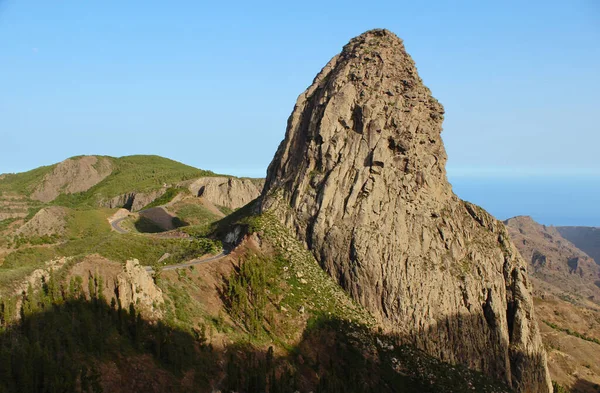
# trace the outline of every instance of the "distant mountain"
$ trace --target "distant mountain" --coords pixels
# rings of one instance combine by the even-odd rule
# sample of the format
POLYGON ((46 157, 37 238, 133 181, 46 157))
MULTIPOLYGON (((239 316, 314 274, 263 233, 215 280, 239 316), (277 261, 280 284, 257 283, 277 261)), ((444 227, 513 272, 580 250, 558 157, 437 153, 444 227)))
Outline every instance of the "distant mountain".
MULTIPOLYGON (((532 276, 551 286, 549 290, 557 295, 568 295, 576 298, 580 297, 600 304, 600 288, 597 283, 600 279, 600 268, 590 256, 563 237, 555 227, 547 227, 536 222, 529 216, 518 216, 505 221, 512 239, 522 255, 529 263, 529 271, 532 276)), ((544 289, 545 285, 537 284, 536 290, 544 289)))
POLYGON ((600 354, 598 347, 600 336, 600 268, 589 255, 561 235, 560 228, 542 225, 527 216, 517 216, 504 222, 513 241, 521 254, 529 263, 529 275, 534 288, 535 309, 548 355, 548 363, 553 380, 573 392, 582 392, 595 391, 586 388, 588 383, 590 387, 600 382, 600 354), (588 382, 584 383, 580 380, 583 374, 588 382))
POLYGON ((572 226, 563 226, 561 227, 557 227, 558 232, 565 238, 567 239, 594 259, 598 265, 600 262, 600 228, 596 227, 572 226))

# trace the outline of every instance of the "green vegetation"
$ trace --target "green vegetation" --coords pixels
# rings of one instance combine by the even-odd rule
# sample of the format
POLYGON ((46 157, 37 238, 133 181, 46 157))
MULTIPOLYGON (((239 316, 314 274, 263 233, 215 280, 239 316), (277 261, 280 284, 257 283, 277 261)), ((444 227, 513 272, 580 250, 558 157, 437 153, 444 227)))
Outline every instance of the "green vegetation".
POLYGON ((322 316, 335 316, 341 319, 358 322, 371 326, 374 322, 371 316, 360 306, 353 301, 340 286, 333 281, 330 277, 320 266, 310 251, 306 250, 296 239, 294 235, 271 214, 265 214, 245 218, 239 222, 247 225, 247 232, 251 233, 255 232, 262 233, 263 237, 269 239, 278 254, 277 261, 286 261, 285 265, 280 268, 285 272, 280 276, 286 280, 288 287, 280 304, 289 309, 292 314, 297 314, 302 307, 312 314, 322 316))
POLYGON ((30 245, 34 246, 38 245, 53 244, 60 240, 60 236, 56 234, 51 235, 33 236, 28 237, 21 235, 14 236, 11 246, 15 248, 19 248, 25 245, 30 245))
POLYGON ((134 192, 148 192, 160 189, 165 185, 173 187, 177 183, 195 178, 207 176, 215 176, 214 172, 198 169, 163 157, 147 155, 138 155, 118 158, 110 158, 113 165, 113 172, 101 182, 90 189, 81 193, 60 195, 52 204, 70 207, 95 207, 102 201, 121 195, 134 192))
POLYGON ((185 233, 194 238, 204 238, 212 234, 210 225, 192 225, 190 226, 186 226, 179 229, 179 231, 185 233))
MULTIPOLYGON (((374 333, 369 327, 334 315, 312 314, 305 327, 299 321, 292 318, 290 324, 297 331, 304 330, 300 343, 287 348, 290 356, 278 358, 274 356, 274 346, 270 346, 266 351, 257 349, 263 343, 273 343, 285 347, 285 337, 281 337, 282 325, 290 322, 283 306, 278 313, 275 305, 283 294, 281 283, 277 278, 281 273, 280 268, 289 262, 281 258, 267 259, 252 255, 246 257, 244 262, 226 281, 224 292, 228 312, 248 333, 247 341, 237 339, 235 355, 227 358, 225 391, 262 392, 306 391, 325 392, 465 392, 469 391, 488 392, 508 392, 509 388, 463 366, 454 366, 440 362, 411 347, 400 344, 401 338, 374 333)), ((313 291, 318 287, 310 286, 313 291)))
POLYGON ((164 205, 170 202, 178 195, 182 193, 189 194, 189 190, 185 188, 177 187, 168 187, 165 193, 146 206, 141 210, 164 205))
POLYGON ((173 207, 178 218, 182 220, 191 225, 204 225, 212 223, 218 220, 219 217, 204 207, 198 204, 184 203, 178 203, 173 207))
MULTIPOLYGON (((20 321, 14 321, 14 300, 4 301, 0 308, 0 392, 81 392, 98 393, 103 391, 98 364, 107 360, 118 361, 124 356, 139 354, 149 354, 161 368, 168 370, 171 376, 170 391, 185 391, 179 384, 173 385, 184 373, 193 372, 195 383, 205 387, 216 368, 215 356, 201 336, 196 338, 162 323, 145 322, 132 304, 127 311, 113 300, 110 306, 102 292, 101 277, 90 279, 90 289, 87 297, 83 290, 81 277, 73 277, 68 286, 51 276, 48 282, 42 281, 40 290, 34 290, 31 286, 23 298, 20 321)), ((147 364, 151 371, 158 366, 147 364)))
POLYGON ((91 210, 70 210, 67 219, 67 230, 66 235, 67 239, 78 239, 84 237, 95 237, 108 234, 111 230, 110 225, 107 220, 114 212, 114 210, 103 208, 99 209, 91 210))
POLYGON ((568 328, 563 328, 553 323, 543 320, 545 324, 553 329, 566 333, 568 335, 576 337, 586 341, 592 342, 597 344, 600 345, 600 341, 599 339, 594 337, 590 337, 584 334, 579 333, 568 328))
POLYGON ((268 261, 253 255, 245 258, 245 262, 241 264, 238 270, 227 279, 225 292, 226 306, 228 311, 236 321, 255 337, 259 337, 265 334, 264 326, 273 324, 273 308, 268 314, 267 307, 270 302, 269 296, 274 297, 280 292, 280 284, 277 279, 281 271, 282 261, 268 261))
POLYGON ((552 381, 553 392, 556 393, 570 393, 568 389, 564 388, 563 386, 559 384, 555 381, 552 381))
POLYGON ((17 218, 8 218, 10 219, 1 220, 0 223, 0 231, 6 230, 12 223, 18 220, 17 218))
POLYGON ((171 255, 162 264, 175 264, 187 261, 208 254, 215 254, 221 250, 221 245, 219 241, 203 238, 191 240, 187 239, 176 239, 149 237, 131 234, 119 234, 112 231, 102 236, 95 236, 85 237, 48 247, 32 247, 16 250, 6 256, 4 262, 0 267, 0 288, 4 289, 21 280, 36 269, 43 267, 45 262, 60 257, 81 257, 92 254, 97 254, 114 261, 123 262, 135 258, 139 260, 142 265, 156 265, 158 260, 167 252, 171 255))
POLYGON ((232 214, 235 210, 225 206, 217 205, 216 207, 226 216, 232 214))
POLYGON ((24 195, 29 195, 33 190, 41 181, 45 175, 51 172, 56 166, 57 165, 43 166, 30 171, 16 174, 7 174, 6 177, 0 180, 0 192, 15 192, 24 195))
POLYGON ((36 214, 42 209, 42 206, 38 206, 40 205, 37 206, 28 208, 28 213, 26 217, 23 219, 26 221, 30 220, 36 214))
POLYGON ((75 240, 87 237, 95 237, 105 235, 110 232, 110 226, 107 219, 113 211, 109 209, 99 209, 97 210, 70 210, 65 218, 66 226, 64 233, 55 233, 46 235, 36 236, 16 235, 11 238, 9 236, 5 237, 10 240, 8 244, 14 248, 20 248, 27 245, 32 246, 53 244, 70 240, 75 240))

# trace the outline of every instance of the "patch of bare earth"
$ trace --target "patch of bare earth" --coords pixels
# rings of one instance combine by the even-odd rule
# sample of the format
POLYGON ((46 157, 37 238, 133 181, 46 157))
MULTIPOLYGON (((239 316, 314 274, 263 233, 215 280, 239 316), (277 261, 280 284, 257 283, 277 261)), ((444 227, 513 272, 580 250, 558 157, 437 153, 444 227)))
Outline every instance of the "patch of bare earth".
POLYGON ((56 235, 62 235, 65 231, 67 223, 68 209, 57 206, 51 206, 42 209, 34 215, 32 219, 19 228, 15 233, 29 237, 33 236, 56 235))
POLYGON ((33 191, 31 198, 44 202, 49 202, 55 199, 61 194, 69 194, 86 191, 103 180, 112 173, 112 165, 110 160, 104 157, 87 156, 76 158, 70 158, 60 163, 49 173, 45 176, 40 184, 33 191))

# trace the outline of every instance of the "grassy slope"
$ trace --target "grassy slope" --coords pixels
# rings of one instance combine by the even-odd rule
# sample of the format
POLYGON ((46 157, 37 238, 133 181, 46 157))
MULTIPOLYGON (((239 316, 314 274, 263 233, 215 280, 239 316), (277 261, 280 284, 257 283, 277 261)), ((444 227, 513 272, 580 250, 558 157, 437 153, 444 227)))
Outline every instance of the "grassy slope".
POLYGON ((169 264, 176 263, 209 253, 215 252, 220 248, 220 244, 211 240, 202 238, 194 240, 159 238, 133 234, 119 234, 111 230, 107 218, 114 213, 114 209, 93 209, 89 210, 69 210, 65 232, 59 238, 53 238, 53 244, 31 245, 37 243, 33 242, 11 252, 3 258, 0 268, 0 292, 9 293, 13 285, 21 280, 36 269, 42 268, 47 261, 61 257, 80 257, 96 253, 114 261, 124 262, 129 259, 135 258, 139 260, 142 265, 153 265, 166 253, 173 255, 165 261, 169 264))
MULTIPOLYGON (((157 274, 156 281, 166 295, 165 326, 146 323, 133 316, 118 312, 94 299, 76 297, 53 299, 52 290, 46 295, 28 296, 27 329, 16 329, 4 337, 0 328, 0 354, 8 356, 16 350, 25 351, 23 359, 32 358, 45 366, 28 368, 29 363, 16 362, 22 375, 39 374, 58 365, 53 357, 43 355, 46 351, 65 355, 73 364, 66 380, 74 381, 82 363, 101 371, 103 361, 129 363, 128 359, 143 355, 155 359, 145 365, 149 375, 166 372, 174 386, 192 378, 195 391, 212 391, 215 386, 225 392, 305 392, 471 392, 507 392, 506 387, 489 381, 478 373, 439 362, 410 347, 399 345, 398 339, 374 331, 374 323, 370 315, 352 300, 320 267, 311 254, 272 215, 248 216, 251 206, 240 210, 213 227, 224 233, 234 225, 242 225, 248 233, 259 233, 262 246, 258 250, 245 246, 229 261, 157 274), (42 337, 42 353, 25 339, 19 347, 12 348, 21 336, 42 337), (72 338, 68 345, 53 339, 55 331, 72 338), (163 352, 162 344, 175 352, 163 352), (74 358, 73 353, 84 353, 83 357, 74 358), (97 348, 102 348, 103 355, 99 357, 97 348), (77 326, 87 327, 80 331, 77 326)), ((38 253, 25 268, 53 255, 78 255, 95 252, 115 261, 133 257, 155 259, 165 251, 180 252, 185 243, 171 239, 154 239, 139 235, 122 235, 111 232, 105 219, 108 211, 74 211, 70 217, 67 234, 74 238, 65 244, 19 251, 38 253)), ((36 391, 18 386, 24 379, 12 379, 8 375, 0 385, 5 384, 9 391, 36 391)), ((9 257, 1 270, 19 267, 9 257)), ((22 254, 19 263, 27 259, 22 254)), ((57 382, 43 382, 49 386, 57 382)))
POLYGON ((43 166, 26 172, 15 174, 6 174, 6 177, 0 180, 0 192, 14 192, 23 195, 28 195, 36 185, 40 183, 44 176, 52 171, 56 166, 56 164, 48 166, 43 166))
MULTIPOLYGON (((104 180, 86 192, 76 194, 59 196, 52 204, 74 207, 79 206, 95 206, 98 199, 109 198, 131 192, 146 192, 161 188, 164 184, 171 185, 187 180, 205 176, 215 176, 213 172, 195 168, 173 160, 153 155, 135 155, 117 158, 107 157, 113 163, 113 172, 104 180)), ((9 174, 0 181, 0 193, 8 192, 15 193, 25 196, 29 196, 36 186, 41 182, 45 175, 51 172, 57 164, 41 167, 30 171, 16 174, 9 174)))
POLYGON ((178 272, 176 277, 170 276, 162 277, 158 282, 168 296, 167 319, 170 325, 186 330, 193 326, 208 326, 209 334, 217 343, 221 341, 231 342, 236 355, 228 360, 223 390, 249 392, 268 381, 269 388, 282 382, 281 378, 287 371, 289 391, 344 392, 465 392, 469 391, 490 392, 504 392, 510 389, 476 372, 442 363, 408 346, 398 345, 398 338, 375 332, 375 321, 363 308, 355 303, 320 267, 310 252, 285 228, 271 215, 247 216, 250 207, 214 226, 224 233, 234 225, 245 226, 247 233, 259 233, 262 246, 259 251, 242 247, 237 261, 242 263, 227 276, 221 272, 209 274, 224 276, 220 291, 223 303, 220 309, 210 308, 206 288, 210 286, 204 273, 195 270, 178 272), (275 355, 270 361, 269 346, 275 355), (274 376, 269 380, 269 372, 274 376))
POLYGON ((163 157, 146 155, 137 155, 118 158, 112 158, 114 168, 113 173, 101 182, 85 192, 71 195, 63 195, 55 200, 54 204, 69 206, 96 206, 99 201, 132 192, 147 192, 162 188, 164 184, 171 186, 182 181, 207 176, 214 176, 214 172, 198 169, 163 157))
POLYGON ((218 220, 219 217, 200 204, 196 204, 188 203, 180 202, 182 203, 177 203, 173 206, 171 208, 180 219, 187 223, 191 225, 205 225, 210 224, 218 220))

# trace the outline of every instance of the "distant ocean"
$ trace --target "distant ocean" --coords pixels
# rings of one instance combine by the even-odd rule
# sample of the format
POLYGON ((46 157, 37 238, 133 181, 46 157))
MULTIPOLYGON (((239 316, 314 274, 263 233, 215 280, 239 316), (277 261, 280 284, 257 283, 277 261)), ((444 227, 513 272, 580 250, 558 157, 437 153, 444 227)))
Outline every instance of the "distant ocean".
POLYGON ((541 224, 560 226, 593 226, 600 227, 600 176, 534 176, 530 177, 520 176, 513 177, 501 176, 464 175, 456 176, 449 175, 449 179, 456 194, 463 199, 479 205, 499 219, 503 220, 518 215, 528 215, 541 224))

